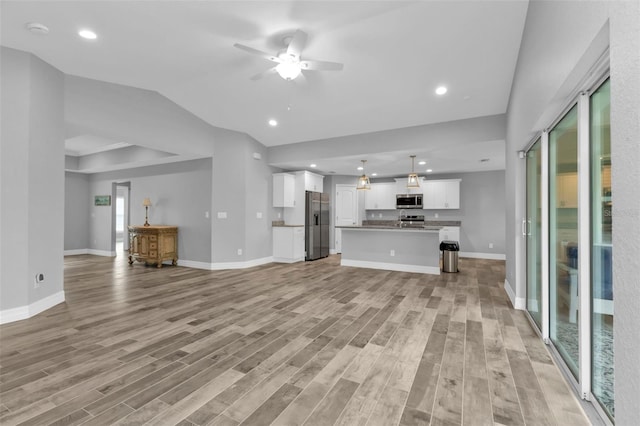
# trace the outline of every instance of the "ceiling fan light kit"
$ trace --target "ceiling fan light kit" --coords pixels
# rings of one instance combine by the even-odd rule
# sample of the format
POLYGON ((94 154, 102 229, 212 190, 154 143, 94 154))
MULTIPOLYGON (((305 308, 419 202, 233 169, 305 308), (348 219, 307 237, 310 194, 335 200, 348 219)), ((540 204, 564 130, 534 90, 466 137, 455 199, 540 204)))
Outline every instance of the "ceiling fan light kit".
POLYGON ((276 73, 286 80, 290 81, 296 79, 302 72, 302 70, 335 71, 343 70, 343 64, 339 63, 313 60, 301 60, 302 51, 306 44, 307 38, 307 34, 298 29, 292 36, 286 37, 282 40, 287 46, 286 50, 274 55, 237 43, 233 46, 249 53, 279 64, 271 68, 252 77, 251 80, 257 80, 268 74, 276 73))

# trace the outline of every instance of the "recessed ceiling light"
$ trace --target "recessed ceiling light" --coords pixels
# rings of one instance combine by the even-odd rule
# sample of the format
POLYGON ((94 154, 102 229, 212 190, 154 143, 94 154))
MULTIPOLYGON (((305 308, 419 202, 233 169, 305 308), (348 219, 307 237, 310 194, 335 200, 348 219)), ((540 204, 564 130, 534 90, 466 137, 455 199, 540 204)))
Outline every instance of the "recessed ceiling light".
POLYGON ((278 124, 278 122, 274 119, 270 119, 268 122, 269 125, 273 127, 277 126, 278 124))
POLYGON ((26 29, 32 33, 38 35, 45 35, 49 33, 49 28, 44 25, 40 23, 34 22, 30 22, 25 25, 26 29))
POLYGON ((377 176, 377 173, 372 173, 371 176, 377 176))
POLYGON ((315 164, 310 164, 311 169, 312 168, 316 168, 318 166, 315 164))
POLYGON ((427 169, 426 172, 428 173, 430 173, 434 170, 430 169, 427 169))
POLYGON ((360 166, 356 168, 358 169, 357 170, 361 171, 361 170, 365 169, 361 166, 360 166))
POLYGON ((440 86, 436 88, 435 93, 438 95, 444 95, 447 91, 448 89, 444 86, 440 86))
POLYGON ((426 163, 426 161, 421 161, 417 164, 421 165, 425 165, 426 163))
POLYGON ((83 38, 87 39, 92 40, 96 39, 97 37, 96 33, 92 31, 87 29, 83 29, 78 32, 78 36, 79 35, 83 38))

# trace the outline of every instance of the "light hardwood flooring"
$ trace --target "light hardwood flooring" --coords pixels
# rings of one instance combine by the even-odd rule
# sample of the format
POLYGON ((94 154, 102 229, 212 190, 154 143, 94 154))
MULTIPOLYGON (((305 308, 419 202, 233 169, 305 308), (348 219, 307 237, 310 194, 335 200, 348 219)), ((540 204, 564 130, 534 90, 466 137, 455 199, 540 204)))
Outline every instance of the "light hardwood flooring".
POLYGON ((460 259, 460 273, 437 276, 340 267, 338 256, 290 265, 272 264, 244 270, 208 271, 169 266, 159 269, 138 263, 129 267, 124 256, 109 258, 84 255, 65 258, 65 302, 31 319, 1 326, 0 417, 1 425, 81 424, 85 425, 136 424, 165 425, 464 425, 583 425, 590 424, 541 341, 534 332, 523 313, 512 309, 504 290, 504 261, 460 259))

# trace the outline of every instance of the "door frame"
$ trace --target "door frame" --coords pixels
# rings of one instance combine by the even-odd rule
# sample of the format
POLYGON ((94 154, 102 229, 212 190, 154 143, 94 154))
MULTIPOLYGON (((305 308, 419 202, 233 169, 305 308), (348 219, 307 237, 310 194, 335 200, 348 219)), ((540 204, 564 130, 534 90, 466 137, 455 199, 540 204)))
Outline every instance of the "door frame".
POLYGON ((336 254, 341 253, 341 243, 342 239, 341 236, 342 230, 335 227, 338 223, 338 211, 340 211, 339 204, 339 200, 338 193, 342 188, 342 190, 349 189, 353 189, 355 193, 354 200, 355 205, 353 206, 356 220, 356 224, 360 222, 359 215, 359 205, 358 192, 355 184, 336 184, 335 189, 335 196, 334 225, 334 250, 336 254))

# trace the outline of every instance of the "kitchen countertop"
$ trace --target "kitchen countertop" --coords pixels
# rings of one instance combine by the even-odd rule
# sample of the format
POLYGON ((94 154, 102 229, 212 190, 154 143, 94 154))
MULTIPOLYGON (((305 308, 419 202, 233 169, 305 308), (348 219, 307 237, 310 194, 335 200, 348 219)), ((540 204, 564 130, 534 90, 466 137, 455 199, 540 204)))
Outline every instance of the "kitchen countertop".
POLYGON ((352 225, 348 226, 336 226, 336 228, 343 229, 373 230, 395 231, 410 232, 410 231, 417 232, 439 232, 442 227, 440 226, 412 226, 400 227, 396 225, 393 226, 389 225, 364 225, 360 226, 356 225, 352 225))
POLYGON ((295 225, 285 224, 284 221, 272 221, 272 227, 304 227, 304 225, 295 225))

